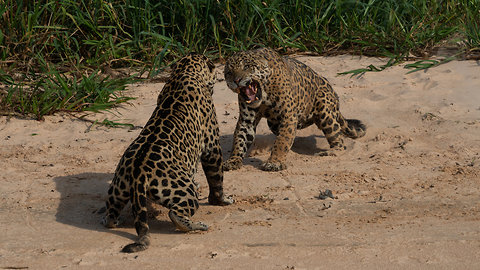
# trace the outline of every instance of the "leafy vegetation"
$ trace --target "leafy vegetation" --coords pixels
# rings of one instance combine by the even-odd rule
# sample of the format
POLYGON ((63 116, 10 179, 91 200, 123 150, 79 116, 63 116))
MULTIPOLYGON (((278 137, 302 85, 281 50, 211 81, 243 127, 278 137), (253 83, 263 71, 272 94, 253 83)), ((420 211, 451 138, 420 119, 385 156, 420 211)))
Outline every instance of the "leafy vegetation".
POLYGON ((5 92, 0 92, 0 97, 2 101, 0 104, 0 111, 7 112, 15 112, 21 115, 30 117, 40 120, 46 115, 61 111, 73 112, 84 111, 88 111, 97 112, 103 110, 107 110, 119 104, 133 99, 121 94, 126 89, 126 83, 133 81, 129 78, 111 79, 107 77, 101 78, 98 73, 93 73, 89 76, 83 76, 79 78, 62 74, 56 70, 46 74, 40 78, 32 80, 29 84, 22 84, 10 83, 5 92))
POLYGON ((314 1, 280 0, 265 1, 255 0, 181 0, 177 1, 125 0, 66 0, 62 1, 44 0, 27 1, 21 0, 2 0, 0 6, 0 81, 8 90, 0 90, 0 110, 14 111, 20 114, 33 115, 37 118, 61 110, 82 110, 102 107, 103 102, 109 106, 127 100, 116 95, 116 86, 120 90, 131 80, 106 79, 96 72, 124 66, 152 78, 174 60, 189 51, 197 51, 219 60, 235 51, 247 49, 260 45, 274 47, 285 54, 293 50, 308 51, 321 54, 351 53, 369 55, 386 56, 392 59, 386 66, 404 60, 406 55, 428 57, 431 50, 440 42, 455 35, 464 46, 463 57, 474 58, 480 54, 480 0, 318 0, 314 1), (74 91, 85 88, 100 92, 96 87, 102 87, 113 80, 108 99, 102 99, 92 103, 92 93, 74 91), (91 86, 76 86, 82 82, 91 86), (89 97, 81 97, 82 92, 89 97))

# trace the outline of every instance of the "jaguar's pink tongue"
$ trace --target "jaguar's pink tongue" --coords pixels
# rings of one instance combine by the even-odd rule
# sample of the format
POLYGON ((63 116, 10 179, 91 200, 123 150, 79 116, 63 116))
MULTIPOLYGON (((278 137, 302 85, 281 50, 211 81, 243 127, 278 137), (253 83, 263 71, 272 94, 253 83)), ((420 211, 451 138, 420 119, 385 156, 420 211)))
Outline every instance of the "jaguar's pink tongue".
POLYGON ((256 92, 255 88, 254 88, 250 86, 245 89, 245 93, 249 99, 250 102, 256 100, 256 92))

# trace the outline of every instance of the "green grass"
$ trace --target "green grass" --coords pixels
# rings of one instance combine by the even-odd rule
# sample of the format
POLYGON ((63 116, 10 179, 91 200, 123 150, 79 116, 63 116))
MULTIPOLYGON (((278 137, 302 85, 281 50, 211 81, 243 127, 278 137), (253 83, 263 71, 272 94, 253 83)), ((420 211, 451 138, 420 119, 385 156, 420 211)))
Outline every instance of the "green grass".
MULTIPOLYGON (((190 51, 202 52, 214 59, 221 59, 235 51, 248 49, 257 46, 269 46, 286 53, 296 50, 313 52, 324 55, 343 53, 384 56, 394 59, 384 66, 400 63, 407 55, 414 55, 421 58, 427 56, 434 46, 454 35, 459 36, 465 45, 463 55, 467 58, 480 58, 480 0, 318 0, 314 1, 282 0, 261 1, 257 0, 181 0, 177 1, 125 0, 66 0, 62 1, 44 0, 2 0, 0 5, 0 82, 8 86, 9 104, 4 91, 0 90, 0 107, 22 114, 41 116, 60 110, 70 110, 76 107, 68 102, 60 103, 57 95, 51 95, 51 100, 44 94, 35 99, 33 93, 43 93, 51 91, 50 86, 57 84, 62 80, 69 80, 68 87, 73 87, 86 79, 81 76, 74 78, 63 74, 91 74, 113 68, 126 67, 152 78, 177 58, 190 51), (40 109, 39 104, 56 104, 40 109), (12 74, 24 74, 20 79, 12 74), (44 71, 49 70, 56 69, 58 73, 44 71), (34 75, 41 73, 46 76, 34 75)), ((382 70, 386 67, 376 67, 370 66, 359 72, 382 70)), ((85 80, 106 84, 100 77, 85 80)), ((88 106, 79 106, 80 110, 92 108, 88 106)))
POLYGON ((442 64, 447 63, 455 59, 455 57, 448 57, 441 60, 438 60, 430 59, 418 61, 414 63, 405 65, 404 68, 409 69, 413 69, 406 73, 407 74, 422 70, 425 70, 442 64))
POLYGON ((99 126, 103 126, 111 128, 123 128, 134 129, 135 127, 133 124, 129 123, 124 123, 110 120, 106 118, 102 121, 96 120, 95 121, 87 120, 86 119, 84 120, 92 123, 86 130, 86 132, 90 132, 93 127, 97 125, 99 126))
POLYGON ((356 69, 344 72, 336 73, 339 75, 345 75, 350 74, 352 78, 353 77, 356 76, 360 76, 367 72, 378 72, 382 71, 387 68, 398 64, 401 63, 404 58, 403 54, 400 56, 392 56, 389 61, 385 64, 378 67, 377 67, 372 64, 368 66, 365 68, 356 69))
POLYGON ((88 76, 83 75, 79 78, 75 75, 64 75, 55 70, 42 75, 42 77, 31 80, 28 84, 11 82, 8 86, 6 91, 0 93, 0 97, 2 101, 0 104, 0 113, 8 115, 11 112, 40 120, 46 115, 61 111, 70 112, 76 112, 85 111, 98 112, 104 110, 108 110, 117 105, 127 102, 133 98, 121 94, 126 88, 126 84, 133 81, 131 78, 113 79, 106 77, 102 77, 97 73, 93 73, 88 76))

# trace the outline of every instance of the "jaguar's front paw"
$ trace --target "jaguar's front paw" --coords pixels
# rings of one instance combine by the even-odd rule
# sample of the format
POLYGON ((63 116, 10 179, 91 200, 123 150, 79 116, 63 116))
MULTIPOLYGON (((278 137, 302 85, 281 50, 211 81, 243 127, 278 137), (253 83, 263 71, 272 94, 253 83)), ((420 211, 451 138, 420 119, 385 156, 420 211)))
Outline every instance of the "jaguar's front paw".
POLYGON ((104 216, 101 221, 101 224, 107 228, 115 228, 121 224, 123 220, 117 219, 116 220, 112 219, 107 216, 104 216))
POLYGON ((279 162, 273 162, 267 161, 261 165, 261 169, 265 171, 280 171, 286 169, 286 164, 279 162))
POLYGON ((343 146, 337 146, 339 147, 335 147, 328 149, 330 150, 323 150, 314 154, 316 156, 338 156, 342 154, 345 150, 346 148, 343 146))
POLYGON ((223 166, 223 170, 225 171, 236 170, 242 167, 242 159, 238 157, 231 157, 225 162, 224 162, 223 166))
POLYGON ((118 223, 117 221, 112 220, 107 217, 103 217, 101 221, 101 224, 107 228, 113 228, 117 227, 118 223))
POLYGON ((223 206, 230 205, 234 203, 234 199, 230 196, 226 196, 224 195, 220 197, 220 198, 212 196, 209 196, 208 201, 210 205, 214 205, 223 206))
POLYGON ((320 157, 327 156, 334 156, 338 155, 334 152, 327 150, 322 150, 322 151, 315 153, 314 156, 322 156, 320 157))

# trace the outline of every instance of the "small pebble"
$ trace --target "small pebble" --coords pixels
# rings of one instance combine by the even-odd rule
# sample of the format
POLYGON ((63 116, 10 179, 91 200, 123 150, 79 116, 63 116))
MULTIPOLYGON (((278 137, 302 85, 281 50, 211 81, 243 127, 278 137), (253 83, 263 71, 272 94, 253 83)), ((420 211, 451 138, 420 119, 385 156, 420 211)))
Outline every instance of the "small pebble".
POLYGON ((319 199, 324 200, 328 198, 336 199, 335 198, 333 195, 332 191, 328 189, 324 190, 326 191, 320 191, 319 198, 319 199))

